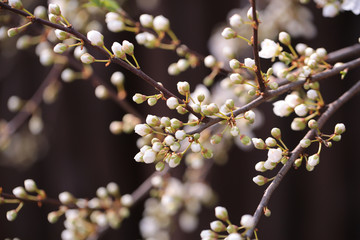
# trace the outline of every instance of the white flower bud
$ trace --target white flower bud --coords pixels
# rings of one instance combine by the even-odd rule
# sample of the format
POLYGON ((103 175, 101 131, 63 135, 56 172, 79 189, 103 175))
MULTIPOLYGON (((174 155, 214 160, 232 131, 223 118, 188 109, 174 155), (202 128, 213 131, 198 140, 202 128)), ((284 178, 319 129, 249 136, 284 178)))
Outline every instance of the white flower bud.
POLYGON ((164 141, 166 145, 170 146, 175 143, 175 138, 173 136, 169 135, 165 137, 164 141))
POLYGON ((179 59, 177 63, 176 62, 177 68, 181 71, 185 71, 190 65, 188 60, 186 59, 179 59))
POLYGON ((255 119, 255 112, 251 110, 250 110, 246 112, 245 111, 244 118, 250 122, 250 123, 254 123, 255 119))
POLYGON ((215 209, 215 216, 219 219, 226 222, 228 219, 228 212, 226 208, 219 206, 218 205, 215 209))
POLYGON ((227 236, 226 240, 242 240, 243 239, 242 236, 238 233, 231 233, 227 236))
POLYGON ((282 117, 290 115, 293 110, 284 100, 281 100, 274 102, 273 105, 274 106, 273 111, 275 115, 282 117))
POLYGON ((15 188, 12 191, 12 192, 16 197, 21 198, 26 198, 27 196, 27 194, 24 188, 20 186, 15 188))
POLYGON ((232 27, 241 27, 243 23, 243 21, 242 17, 238 14, 234 14, 234 15, 230 17, 229 22, 232 27))
POLYGON ((200 143, 194 142, 192 142, 191 147, 190 147, 192 151, 192 152, 196 153, 201 151, 201 147, 200 143))
POLYGON ((253 59, 249 58, 245 58, 244 61, 245 66, 249 68, 254 68, 255 64, 255 61, 253 59))
POLYGON ((26 191, 31 192, 35 192, 39 189, 38 188, 34 180, 32 179, 26 179, 24 182, 24 184, 26 191))
POLYGON ((170 109, 176 109, 176 108, 179 104, 178 99, 174 97, 171 97, 167 99, 166 104, 170 109))
POLYGON ((322 15, 325 17, 331 18, 336 16, 339 12, 339 9, 337 4, 335 3, 330 3, 326 4, 323 8, 322 13, 322 15))
POLYGON ((278 44, 273 41, 269 39, 266 39, 262 41, 261 46, 261 52, 260 50, 259 55, 262 59, 263 58, 267 59, 275 57, 279 55, 282 49, 278 44))
POLYGON ((233 70, 241 68, 240 67, 240 62, 236 59, 231 59, 229 62, 230 69, 231 67, 233 70))
POLYGON ((228 27, 224 29, 221 34, 225 39, 229 39, 236 38, 237 36, 237 34, 232 28, 228 27))
POLYGON ((148 114, 150 115, 147 115, 146 119, 146 123, 150 126, 155 127, 160 126, 160 121, 158 117, 154 115, 148 114))
POLYGON ((118 71, 117 71, 113 73, 110 79, 111 83, 115 86, 122 86, 124 82, 124 78, 125 78, 123 73, 118 71))
POLYGON ((140 22, 143 27, 147 27, 149 28, 153 26, 153 20, 154 20, 152 15, 146 14, 142 14, 139 18, 140 22))
POLYGON ((244 226, 246 228, 250 228, 254 227, 255 223, 255 220, 253 216, 248 214, 244 215, 241 218, 240 222, 241 226, 244 226))
POLYGON ((143 162, 144 160, 143 159, 143 155, 145 155, 141 152, 139 152, 134 156, 134 160, 137 162, 143 162))
POLYGON ((291 124, 291 129, 295 131, 300 131, 304 129, 305 129, 306 125, 306 123, 304 119, 302 118, 294 118, 294 119, 291 124))
POLYGON ((22 106, 23 105, 23 101, 17 96, 12 96, 8 99, 7 104, 8 109, 12 112, 15 112, 19 110, 22 106))
POLYGON ((138 104, 140 104, 144 102, 144 100, 145 102, 147 98, 146 96, 142 94, 137 93, 133 96, 132 100, 138 104))
POLYGON ((268 155, 268 160, 274 163, 279 163, 282 157, 282 150, 279 148, 276 149, 272 148, 270 150, 269 148, 268 155))
POLYGON ((47 11, 45 7, 40 5, 38 6, 34 9, 34 16, 36 16, 38 18, 45 19, 47 15, 47 11))
POLYGON ((6 216, 7 220, 10 221, 14 221, 16 219, 17 215, 18 214, 16 210, 9 210, 11 211, 7 211, 6 216))
POLYGON ((180 149, 181 146, 179 142, 174 142, 170 147, 171 151, 176 152, 180 149))
POLYGON ((158 31, 165 31, 169 30, 170 24, 169 20, 163 16, 161 15, 157 16, 156 16, 153 21, 153 25, 155 30, 158 31))
POLYGON ((230 130, 230 134, 234 137, 238 136, 240 133, 240 131, 238 127, 237 126, 233 126, 230 130))
POLYGON ((183 130, 179 130, 175 132, 175 135, 176 139, 180 140, 184 140, 186 136, 186 132, 183 130))
POLYGON ((209 68, 211 68, 215 66, 216 62, 216 60, 214 56, 210 55, 208 55, 208 56, 204 58, 204 65, 209 68))
POLYGON ((280 32, 279 35, 279 41, 285 45, 290 45, 291 43, 291 38, 289 34, 285 32, 280 32))
POLYGON ((267 139, 266 137, 265 144, 269 147, 275 147, 277 145, 277 141, 273 138, 272 137, 268 137, 267 139))
POLYGON ((111 21, 107 23, 107 29, 108 27, 109 31, 113 32, 117 33, 115 32, 120 32, 124 30, 125 29, 125 25, 124 22, 123 22, 119 20, 113 20, 115 21, 111 21))
POLYGON ((19 0, 8 0, 8 3, 12 8, 21 9, 19 10, 23 9, 23 5, 21 1, 19 0))
POLYGON ((66 205, 67 204, 73 203, 75 199, 71 193, 67 192, 63 192, 59 194, 59 199, 61 203, 66 205))
POLYGON ((252 138, 252 141, 255 147, 256 148, 261 150, 266 149, 267 146, 266 146, 264 141, 260 138, 252 138))
POLYGON ((48 8, 48 12, 55 15, 59 15, 57 16, 61 15, 61 13, 60 6, 57 4, 52 3, 50 4, 49 4, 48 8))
POLYGON ((97 197, 101 198, 99 199, 103 199, 107 197, 108 197, 108 193, 105 187, 99 187, 96 192, 97 197))
POLYGON ((122 133, 123 129, 123 122, 119 121, 112 121, 109 126, 109 129, 111 133, 116 135, 122 133))
POLYGON ((313 154, 315 155, 311 155, 308 159, 308 163, 307 161, 308 165, 310 165, 312 167, 314 167, 319 164, 319 160, 320 160, 319 158, 319 154, 313 154))
POLYGON ((54 31, 57 38, 62 41, 69 38, 70 36, 70 34, 66 32, 59 29, 57 29, 54 31))
POLYGON ((308 111, 308 109, 306 105, 305 104, 301 104, 297 106, 294 109, 295 113, 299 116, 303 117, 303 116, 307 115, 308 111))
POLYGON ((261 172, 265 172, 267 170, 264 166, 265 161, 264 163, 264 161, 262 161, 258 162, 255 166, 255 170, 261 172))
POLYGON ((302 43, 298 43, 295 47, 296 51, 301 55, 304 55, 305 54, 305 50, 308 46, 306 44, 302 43))
POLYGON ((157 152, 153 151, 155 150, 149 149, 147 150, 146 150, 143 156, 143 161, 148 164, 152 163, 154 162, 156 158, 157 152))
POLYGON ((322 48, 318 48, 317 50, 316 48, 316 53, 319 57, 319 58, 323 59, 327 54, 327 53, 326 49, 322 48))
POLYGON ((80 59, 82 63, 86 64, 90 64, 94 62, 95 62, 95 58, 91 55, 88 53, 83 53, 85 54, 81 55, 80 59))
POLYGON ((123 206, 127 207, 131 207, 133 205, 134 201, 133 197, 129 194, 126 194, 121 197, 121 202, 123 206))
POLYGON ((101 85, 98 85, 95 89, 95 96, 99 99, 103 100, 107 98, 108 96, 108 91, 105 86, 101 85))
POLYGON ((294 108, 298 105, 302 103, 303 101, 298 95, 294 94, 290 94, 286 96, 284 100, 289 106, 289 107, 294 108))
POLYGON ((61 54, 65 52, 68 48, 69 46, 63 43, 59 43, 55 45, 53 50, 54 50, 55 53, 61 54))
POLYGON ((344 124, 343 123, 339 123, 337 124, 336 124, 334 132, 336 135, 339 135, 344 133, 346 129, 344 124))
POLYGON ((178 82, 177 85, 177 89, 180 94, 185 96, 188 92, 189 94, 190 88, 190 86, 188 82, 184 81, 182 82, 178 82))
POLYGON ((124 50, 122 45, 120 43, 116 42, 114 42, 111 48, 113 53, 114 53, 115 57, 122 58, 120 59, 124 59, 126 58, 126 54, 124 50))
POLYGON ((318 97, 317 91, 312 89, 311 89, 307 91, 307 97, 312 100, 316 100, 318 97))
POLYGON ((304 138, 304 140, 303 138, 300 142, 300 146, 303 148, 306 148, 310 146, 311 144, 311 140, 309 139, 304 138))
POLYGON ((99 32, 95 30, 92 30, 87 33, 87 37, 91 43, 93 45, 101 47, 104 46, 103 35, 99 32))
POLYGON ((138 124, 134 127, 136 128, 134 129, 137 134, 141 136, 145 136, 151 133, 152 133, 152 129, 146 124, 138 124))
POLYGON ((217 220, 210 223, 210 228, 215 232, 222 232, 226 230, 226 227, 221 221, 217 220))
POLYGON ((122 45, 122 49, 125 53, 129 55, 133 55, 134 53, 134 45, 128 41, 127 40, 123 40, 122 45))

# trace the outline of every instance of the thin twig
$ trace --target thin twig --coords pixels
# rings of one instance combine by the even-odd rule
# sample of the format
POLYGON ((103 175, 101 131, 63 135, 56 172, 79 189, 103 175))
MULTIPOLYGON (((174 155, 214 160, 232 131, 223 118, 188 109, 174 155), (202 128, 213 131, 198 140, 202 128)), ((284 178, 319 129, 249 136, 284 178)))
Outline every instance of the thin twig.
POLYGON ((256 67, 255 70, 257 82, 258 83, 260 92, 263 93, 266 91, 266 87, 261 72, 260 60, 259 56, 258 43, 258 33, 259 21, 257 17, 256 10, 256 1, 254 0, 250 0, 251 6, 252 6, 253 24, 252 29, 253 27, 252 46, 254 59, 256 67))
MULTIPOLYGON (((207 122, 208 118, 204 117, 200 114, 193 111, 193 110, 190 106, 177 96, 145 73, 140 69, 134 68, 124 61, 118 58, 110 56, 110 55, 105 49, 98 46, 92 45, 90 41, 82 34, 76 30, 71 26, 67 27, 57 24, 51 22, 40 18, 34 17, 29 18, 33 23, 37 23, 67 32, 73 35, 82 40, 83 40, 84 44, 88 49, 92 49, 98 52, 100 52, 113 63, 117 64, 131 72, 142 79, 157 90, 162 92, 166 98, 173 97, 177 98, 180 103, 184 103, 187 111, 188 111, 204 122, 207 122)), ((29 17, 30 15, 23 11, 16 9, 12 8, 8 5, 4 3, 0 2, 0 8, 13 12, 17 14, 25 17, 29 17)))
MULTIPOLYGON (((279 171, 275 178, 267 188, 265 191, 263 196, 254 214, 254 222, 255 220, 254 228, 248 230, 245 235, 250 238, 252 235, 255 227, 258 223, 262 214, 263 208, 267 206, 272 194, 279 185, 283 178, 288 172, 292 167, 295 161, 298 157, 304 150, 299 143, 291 153, 291 156, 287 162, 279 171)), ((331 116, 344 104, 358 93, 360 92, 360 79, 359 81, 340 97, 340 98, 329 104, 327 109, 321 116, 317 121, 318 123, 319 129, 321 129, 331 116)), ((311 139, 315 137, 317 129, 312 129, 306 134, 304 138, 311 139)))
MULTIPOLYGON (((259 96, 252 101, 234 111, 233 112, 234 116, 244 113, 249 110, 254 108, 276 96, 278 96, 284 93, 297 88, 305 84, 307 80, 300 80, 298 81, 289 83, 285 85, 280 87, 276 90, 269 90, 265 96, 259 96)), ((358 58, 340 66, 324 72, 319 73, 313 76, 309 80, 310 82, 314 82, 322 80, 338 74, 345 69, 352 69, 356 67, 360 66, 360 58, 358 58)), ((223 118, 211 118, 207 123, 188 133, 189 134, 200 133, 205 129, 223 120, 223 118)), ((231 114, 226 115, 229 117, 231 114)))

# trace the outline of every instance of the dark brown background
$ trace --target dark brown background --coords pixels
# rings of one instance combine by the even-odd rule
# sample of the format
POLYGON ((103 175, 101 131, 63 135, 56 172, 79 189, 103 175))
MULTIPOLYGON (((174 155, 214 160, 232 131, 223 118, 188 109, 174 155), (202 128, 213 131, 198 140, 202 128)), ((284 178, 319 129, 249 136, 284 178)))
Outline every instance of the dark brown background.
MULTIPOLYGON (((100 101, 95 98, 92 86, 83 80, 64 85, 56 103, 49 106, 43 105, 43 115, 45 123, 44 135, 47 139, 49 148, 32 166, 26 169, 16 169, 4 166, 0 166, 0 185, 6 193, 22 183, 24 179, 31 178, 35 179, 39 186, 47 191, 48 196, 56 198, 59 192, 66 190, 79 197, 92 197, 98 187, 106 185, 110 180, 119 183, 122 193, 131 193, 153 170, 153 166, 136 163, 132 158, 138 151, 134 143, 138 137, 134 134, 130 135, 114 136, 108 132, 108 125, 113 120, 119 120, 126 113, 109 100, 100 101)), ((346 104, 344 108, 336 113, 325 126, 325 131, 330 132, 337 122, 344 122, 348 130, 343 136, 343 141, 334 144, 332 149, 324 149, 321 154, 321 164, 312 172, 307 172, 303 167, 297 171, 291 170, 273 196, 269 205, 273 215, 269 218, 262 217, 259 227, 259 238, 272 240, 299 239, 360 239, 359 204, 360 181, 357 174, 360 164, 358 150, 358 140, 360 132, 359 95, 346 104)), ((245 153, 235 148, 229 153, 230 159, 227 165, 214 167, 208 177, 219 197, 219 205, 224 206, 230 211, 230 219, 236 224, 244 213, 253 213, 265 188, 255 186, 251 180, 257 174, 254 169, 255 162, 266 158, 266 152, 256 151, 245 153)), ((150 14, 162 14, 170 19, 172 27, 183 43, 203 54, 208 54, 207 40, 216 24, 225 20, 230 9, 239 7, 239 1, 211 1, 201 0, 167 1, 163 0, 160 7, 150 14)), ((14 115, 5 108, 8 97, 15 94, 27 99, 32 95, 50 69, 41 67, 32 49, 18 52, 13 56, 9 56, 8 43, 0 43, 0 117, 10 120, 14 115)), ((18 237, 23 240, 38 239, 60 239, 60 233, 63 227, 61 222, 52 226, 46 220, 47 213, 55 208, 48 206, 37 208, 35 204, 25 205, 15 222, 7 222, 5 215, 10 206, 0 206, 0 238, 11 237, 18 237)), ((334 19, 322 19, 320 10, 310 3, 318 30, 318 36, 312 40, 297 39, 294 41, 302 41, 315 48, 324 46, 329 52, 355 43, 360 35, 359 18, 350 13, 344 13, 334 19)), ((152 50, 136 47, 136 54, 144 71, 175 91, 176 81, 183 80, 198 84, 209 71, 203 68, 189 71, 175 78, 167 75, 167 64, 177 61, 177 56, 171 52, 152 50)), ((273 116, 271 103, 266 103, 260 108, 267 116, 266 125, 256 132, 259 137, 267 138, 272 127, 279 126, 283 131, 283 138, 290 147, 294 147, 304 133, 285 132, 290 127, 291 118, 284 119, 273 116)), ((126 220, 120 230, 107 232, 102 239, 139 239, 138 222, 141 217, 142 202, 133 207, 131 218, 126 220)), ((345 80, 341 81, 336 77, 321 84, 326 102, 332 102, 358 80, 360 70, 349 72, 345 80)), ((200 230, 209 228, 209 223, 215 219, 212 208, 202 211, 200 226, 193 235, 182 235, 176 231, 172 239, 199 239, 200 230)), ((155 92, 139 79, 125 71, 126 77, 126 85, 130 98, 135 92, 150 93, 155 92)), ((105 68, 100 64, 95 67, 99 75, 107 81, 114 70, 121 70, 114 66, 105 68)), ((149 109, 144 105, 136 106, 145 115, 151 111, 161 115, 170 114, 168 109, 149 109)), ((133 36, 124 34, 107 35, 105 37, 107 43, 124 38, 134 41, 133 36)), ((124 7, 133 16, 139 16, 142 12, 136 10, 134 1, 129 1, 124 7)), ((242 1, 241 7, 245 5, 247 1, 242 1)))

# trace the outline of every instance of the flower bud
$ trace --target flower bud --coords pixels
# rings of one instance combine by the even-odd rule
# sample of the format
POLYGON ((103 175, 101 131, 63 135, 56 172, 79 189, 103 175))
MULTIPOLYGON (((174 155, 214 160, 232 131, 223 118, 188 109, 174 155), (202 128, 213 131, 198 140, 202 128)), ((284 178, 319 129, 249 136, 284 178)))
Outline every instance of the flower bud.
POLYGON ((231 16, 229 20, 229 22, 232 27, 241 27, 243 23, 243 21, 242 17, 238 14, 235 14, 231 16))
POLYGON ((306 125, 306 122, 304 118, 294 118, 294 119, 291 124, 291 129, 295 131, 300 131, 304 129, 305 129, 306 125))
POLYGON ((196 153, 201 151, 201 145, 200 144, 196 142, 192 142, 191 144, 191 148, 192 152, 196 153))
POLYGON ((217 220, 210 223, 210 228, 215 232, 222 232, 226 230, 226 227, 221 221, 217 220))
POLYGON ((244 135, 240 135, 240 139, 241 143, 245 145, 246 146, 250 145, 251 144, 251 140, 249 136, 244 135))
POLYGON ((243 239, 241 235, 239 233, 235 232, 234 233, 230 233, 226 238, 226 240, 241 240, 243 239))
POLYGON ((266 145, 262 139, 260 138, 252 138, 252 141, 255 147, 256 148, 262 150, 266 149, 267 146, 266 145))
MULTIPOLYGON (((251 6, 247 12, 247 18, 252 21, 253 19, 253 9, 251 6)), ((256 16, 258 20, 259 19, 259 15, 257 10, 256 12, 256 16)))
POLYGON ((154 115, 149 115, 151 114, 147 115, 146 120, 146 122, 149 126, 154 127, 160 126, 160 121, 158 117, 154 115))
POLYGON ((237 36, 237 34, 232 28, 228 27, 224 29, 221 34, 225 39, 229 39, 236 38, 237 36))
POLYGON ((14 221, 16 218, 18 214, 19 213, 15 210, 9 210, 11 211, 7 211, 6 216, 7 220, 10 221, 14 221))
POLYGON ((278 128, 272 128, 271 133, 271 134, 274 138, 278 140, 281 139, 281 130, 278 128))
POLYGON ((318 128, 318 124, 316 120, 313 119, 309 120, 308 125, 308 126, 310 129, 314 129, 318 128))
POLYGON ((152 15, 147 14, 143 14, 141 15, 140 15, 139 19, 142 26, 147 27, 149 28, 153 26, 153 20, 154 20, 152 15))
POLYGON ((230 134, 234 137, 238 136, 240 133, 240 131, 238 127, 237 126, 233 126, 230 130, 230 134))
POLYGON ((300 146, 303 148, 307 148, 311 145, 311 141, 312 140, 308 139, 305 138, 300 141, 300 146))
POLYGON ((267 170, 264 166, 265 162, 263 161, 258 162, 255 166, 255 170, 261 172, 265 172, 267 170))
POLYGON ((204 58, 204 65, 209 68, 211 68, 215 66, 216 62, 216 60, 214 56, 210 55, 208 55, 208 56, 204 58))
POLYGON ((132 100, 138 104, 140 104, 144 102, 145 100, 146 102, 147 97, 145 95, 138 93, 137 93, 133 96, 132 100))
POLYGON ((126 54, 121 44, 117 42, 114 42, 111 48, 113 53, 114 53, 115 57, 122 59, 125 59, 126 58, 126 54))
POLYGON ((341 140, 341 135, 336 135, 331 139, 336 142, 337 142, 341 140))
POLYGON ((244 61, 244 65, 249 68, 254 68, 255 66, 255 61, 253 59, 249 58, 245 58, 244 61))
POLYGON ((299 116, 303 117, 303 116, 307 115, 308 111, 308 109, 306 105, 304 104, 299 104, 301 105, 297 105, 294 109, 295 113, 299 116))
POLYGON ((108 98, 109 94, 108 96, 108 91, 105 86, 101 85, 98 85, 95 89, 95 96, 99 99, 103 100, 108 98))
POLYGON ((67 44, 61 43, 59 43, 55 45, 53 50, 54 50, 55 53, 61 54, 65 52, 69 47, 67 44))
POLYGON ((228 99, 225 101, 225 105, 229 110, 233 110, 234 108, 234 100, 232 99, 228 99))
POLYGON ((319 154, 313 154, 315 155, 311 155, 308 159, 308 163, 307 161, 308 165, 310 165, 312 167, 314 167, 319 164, 319 154))
POLYGON ((269 147, 275 147, 277 145, 277 141, 273 138, 272 137, 268 137, 265 141, 265 144, 269 147))
POLYGON ((20 186, 15 188, 14 187, 13 191, 12 191, 15 196, 19 198, 26 198, 27 196, 27 194, 24 188, 20 186))
POLYGON ((19 33, 21 31, 17 28, 11 28, 7 31, 8 37, 13 37, 19 33))
POLYGON ((51 14, 52 13, 48 14, 48 19, 49 17, 50 22, 57 24, 60 24, 61 22, 61 17, 57 15, 51 14))
POLYGON ((247 214, 245 215, 244 215, 241 217, 240 224, 246 228, 250 228, 254 227, 255 223, 255 220, 253 216, 248 214, 247 214))
POLYGON ((59 216, 58 212, 54 211, 52 212, 50 212, 47 217, 48 220, 50 224, 51 222, 52 224, 57 222, 59 218, 59 216))
POLYGON ((237 233, 238 229, 238 226, 237 226, 233 224, 229 224, 226 229, 226 230, 229 234, 236 233, 237 233))
POLYGON ((128 41, 127 40, 123 40, 122 45, 122 49, 125 53, 129 55, 133 55, 134 53, 134 45, 128 41))
POLYGON ((279 41, 285 45, 290 45, 291 43, 291 38, 289 34, 285 32, 280 32, 279 35, 279 41))
POLYGON ((167 127, 171 126, 170 118, 166 117, 163 117, 159 120, 161 121, 161 125, 165 127, 167 127))
POLYGON ((175 118, 173 118, 170 120, 171 126, 172 128, 177 129, 183 126, 183 123, 179 120, 175 118))
POLYGON ((219 206, 218 205, 215 209, 215 216, 219 219, 226 222, 228 219, 228 212, 226 208, 219 206))
POLYGON ((158 100, 156 98, 152 97, 148 98, 147 102, 149 106, 153 106, 156 105, 156 104, 158 100))
POLYGON ((230 67, 234 70, 239 69, 241 65, 239 61, 236 59, 231 59, 229 62, 230 67))
POLYGON ((170 109, 177 109, 175 108, 179 105, 178 100, 178 99, 174 97, 171 97, 167 99, 166 104, 170 109))
POLYGON ((168 19, 161 15, 157 16, 156 16, 153 21, 153 25, 155 30, 158 31, 165 31, 169 30, 170 26, 170 23, 168 19))
POLYGON ((250 123, 254 123, 255 119, 255 113, 251 110, 250 110, 246 112, 245 111, 244 118, 250 122, 250 123))
POLYGON ((213 135, 210 140, 210 143, 214 145, 215 144, 217 144, 221 142, 222 138, 222 134, 215 134, 217 135, 213 135))
POLYGON ((86 64, 90 64, 94 62, 95 62, 95 58, 91 55, 88 53, 83 53, 85 54, 81 55, 80 59, 82 62, 82 63, 86 64))
POLYGON ((38 6, 34 9, 34 16, 38 18, 45 19, 47 15, 47 12, 45 7, 40 5, 38 6))
POLYGON ((17 9, 21 9, 19 10, 23 9, 23 5, 21 1, 19 0, 9 0, 8 3, 11 7, 17 9))
POLYGON ((337 124, 336 124, 334 132, 336 135, 340 135, 344 133, 346 129, 344 124, 343 123, 339 123, 337 124))
POLYGON ((242 84, 244 82, 244 78, 238 73, 232 73, 230 76, 230 80, 235 84, 242 84))
POLYGON ((180 141, 185 139, 186 135, 186 132, 183 130, 179 130, 175 132, 175 135, 176 139, 180 140, 180 141))
POLYGON ((201 152, 201 153, 204 158, 209 159, 213 157, 213 153, 211 149, 209 149, 203 148, 201 152))
POLYGON ((57 16, 61 15, 61 10, 58 4, 54 4, 52 3, 50 4, 49 4, 48 8, 48 12, 55 15, 59 15, 57 16))
POLYGON ((38 188, 34 180, 30 179, 26 179, 24 182, 24 184, 26 191, 31 192, 35 192, 39 189, 38 188))
POLYGON ((92 30, 87 33, 87 37, 91 43, 93 45, 101 47, 104 46, 104 42, 103 40, 104 36, 99 32, 95 30, 92 30))
POLYGON ((169 161, 169 166, 170 168, 174 168, 178 166, 180 163, 182 158, 182 154, 178 153, 173 153, 170 158, 169 161))
POLYGON ((153 130, 146 124, 137 124, 134 129, 136 131, 134 132, 141 136, 145 136, 151 133, 152 133, 153 130))
POLYGON ((123 122, 119 121, 112 121, 109 126, 109 129, 111 133, 116 135, 122 133, 123 129, 123 122))
POLYGON ((190 86, 188 82, 184 81, 182 82, 178 82, 177 85, 177 89, 180 94, 185 96, 188 92, 189 94, 190 88, 190 86))
POLYGON ((67 205, 65 204, 70 204, 74 202, 75 200, 74 196, 71 193, 67 192, 63 192, 59 194, 59 199, 61 203, 67 205))
POLYGON ((156 171, 162 171, 165 167, 165 163, 163 162, 158 162, 155 166, 156 171))
POLYGON ((312 100, 316 100, 318 98, 318 94, 316 90, 311 89, 307 91, 307 97, 312 100))

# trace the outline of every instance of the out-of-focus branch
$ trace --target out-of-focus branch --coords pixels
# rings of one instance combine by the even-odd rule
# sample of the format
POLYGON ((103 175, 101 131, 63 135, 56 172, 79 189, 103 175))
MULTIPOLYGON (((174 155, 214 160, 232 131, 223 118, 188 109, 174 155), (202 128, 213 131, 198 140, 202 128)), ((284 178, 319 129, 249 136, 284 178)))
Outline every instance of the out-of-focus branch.
POLYGON ((360 44, 354 44, 356 45, 349 46, 332 52, 327 55, 326 61, 330 63, 335 63, 343 59, 359 56, 360 54, 360 44))
MULTIPOLYGON (((263 196, 254 214, 254 220, 255 222, 254 227, 258 224, 261 216, 262 216, 263 208, 267 206, 272 194, 279 185, 283 178, 288 172, 291 168, 298 157, 304 150, 299 143, 291 153, 291 156, 287 162, 280 170, 274 179, 265 191, 263 196)), ((360 79, 357 83, 346 92, 338 99, 328 105, 326 110, 317 121, 318 123, 319 129, 321 129, 331 116, 343 105, 349 100, 353 97, 360 92, 360 79)), ((309 139, 315 139, 317 129, 312 129, 303 137, 309 139)), ((251 237, 253 233, 254 228, 252 228, 247 231, 246 234, 247 237, 251 237)))
POLYGON ((47 76, 40 86, 34 94, 26 103, 13 119, 7 123, 0 134, 0 145, 10 136, 19 129, 28 118, 30 116, 35 112, 42 100, 43 94, 46 88, 52 83, 56 81, 59 77, 64 67, 64 64, 55 64, 52 68, 47 76))

